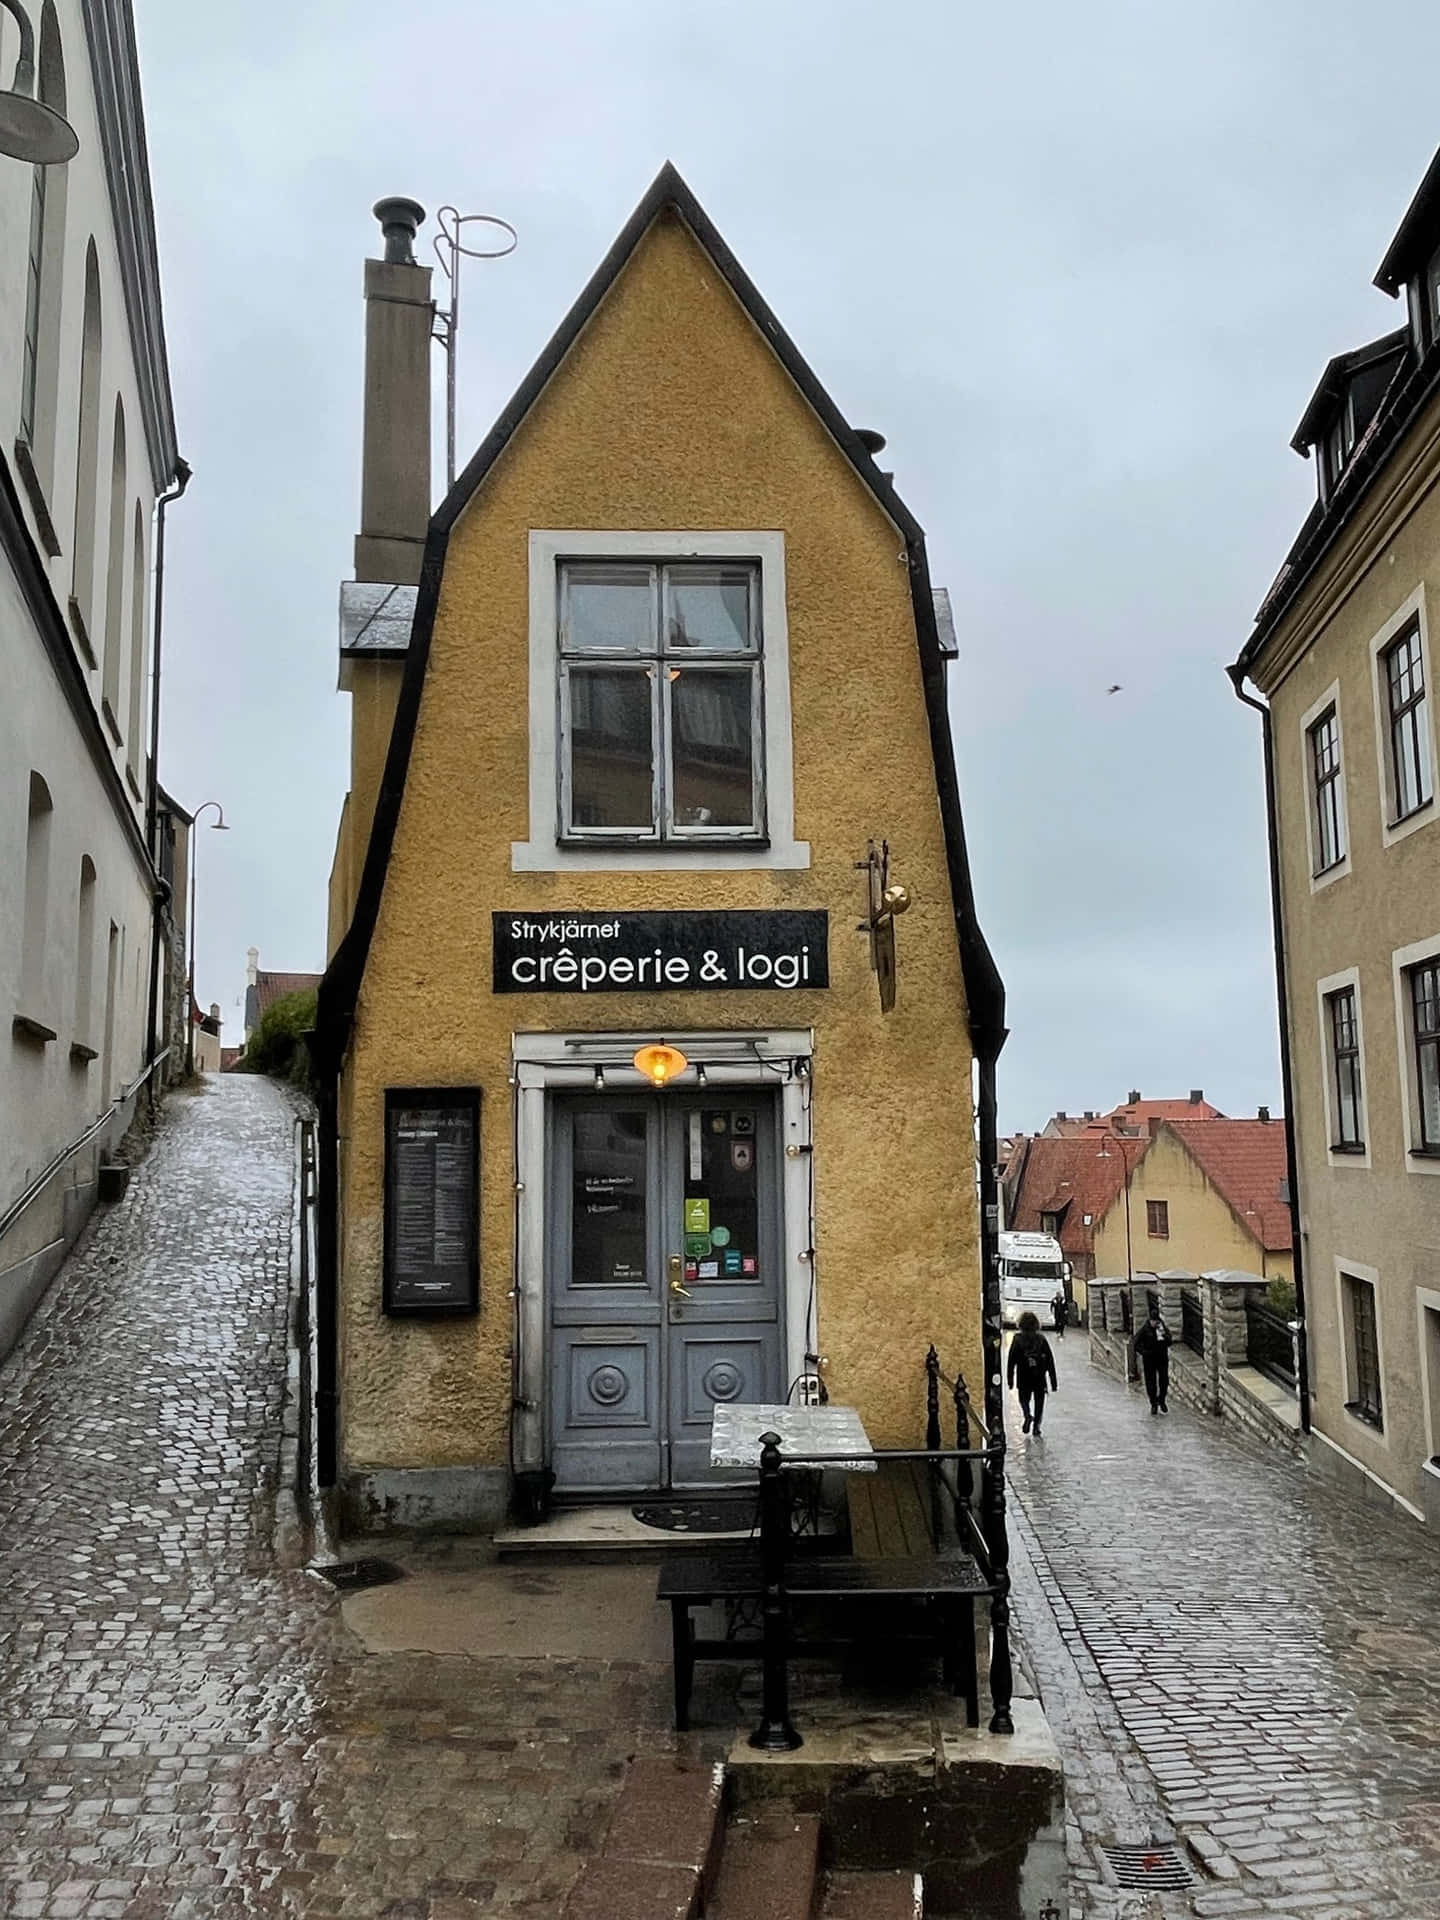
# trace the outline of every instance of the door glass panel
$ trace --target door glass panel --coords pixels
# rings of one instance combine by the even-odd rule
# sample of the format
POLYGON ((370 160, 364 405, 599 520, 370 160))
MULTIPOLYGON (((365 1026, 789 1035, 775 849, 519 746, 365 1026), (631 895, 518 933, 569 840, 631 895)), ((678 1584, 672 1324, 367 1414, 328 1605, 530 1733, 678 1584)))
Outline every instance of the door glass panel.
POLYGON ((738 1106, 692 1109, 684 1115, 684 1249, 686 1284, 702 1286, 707 1282, 758 1281, 760 1265, 756 1108, 738 1106))
POLYGON ((573 1121, 572 1286, 646 1288, 646 1213, 647 1183, 646 1118, 644 1112, 576 1111, 573 1121))

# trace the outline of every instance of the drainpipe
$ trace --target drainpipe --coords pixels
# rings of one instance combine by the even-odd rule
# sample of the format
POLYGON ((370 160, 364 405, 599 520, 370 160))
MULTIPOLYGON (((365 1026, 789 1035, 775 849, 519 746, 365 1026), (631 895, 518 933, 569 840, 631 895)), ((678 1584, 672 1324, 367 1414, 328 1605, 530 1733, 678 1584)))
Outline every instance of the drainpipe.
POLYGON ((1311 1432, 1311 1408, 1296 1135, 1296 1110, 1294 1101, 1277 822, 1272 716, 1268 705, 1244 692, 1244 668, 1238 662, 1226 669, 1238 699, 1261 715, 1273 940, 1280 1039, 1281 1086, 1286 1116, 1286 1158, 1292 1222, 1292 1259, 1296 1305, 1296 1357, 1300 1426, 1305 1435, 1311 1432))
POLYGON ((333 1487, 337 1478, 338 1424, 338 1061, 316 1059, 319 1074, 316 1176, 316 1268, 314 1287, 316 1366, 314 1389, 314 1437, 317 1485, 325 1491, 333 1487))
MULTIPOLYGON (((146 788, 146 845, 157 880, 152 905, 152 931, 148 991, 148 1028, 147 1067, 153 1067, 159 1050, 159 1026, 158 1005, 163 916, 171 898, 171 889, 158 881, 159 864, 157 838, 162 629, 163 615, 164 553, 167 506, 183 495, 193 474, 188 462, 177 458, 172 487, 157 499, 152 650, 150 741, 146 788)), ((149 1096, 152 1108, 158 1096, 157 1084, 152 1075, 149 1096)))

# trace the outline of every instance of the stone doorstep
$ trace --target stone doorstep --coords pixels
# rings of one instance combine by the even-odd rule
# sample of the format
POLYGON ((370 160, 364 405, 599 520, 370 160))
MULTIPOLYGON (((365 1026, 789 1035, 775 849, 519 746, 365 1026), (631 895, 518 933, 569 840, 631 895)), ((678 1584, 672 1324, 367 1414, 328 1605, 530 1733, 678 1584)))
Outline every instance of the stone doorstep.
POLYGON ((758 1816, 734 1821, 728 1829, 712 1908, 717 1920, 809 1920, 814 1906, 818 1872, 820 1821, 815 1814, 795 1814, 781 1804, 764 1809, 758 1816))
POLYGON ((821 1920, 923 1920, 923 1883, 920 1875, 901 1871, 878 1873, 836 1871, 828 1875, 821 1910, 821 1920))

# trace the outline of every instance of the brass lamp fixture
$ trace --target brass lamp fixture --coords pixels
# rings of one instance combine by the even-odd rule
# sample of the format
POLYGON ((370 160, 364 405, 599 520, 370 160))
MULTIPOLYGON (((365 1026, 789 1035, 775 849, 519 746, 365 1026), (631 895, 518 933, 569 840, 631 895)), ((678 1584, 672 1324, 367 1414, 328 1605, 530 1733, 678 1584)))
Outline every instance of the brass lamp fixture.
POLYGON ((685 1070, 688 1064, 687 1057, 679 1049, 662 1042, 645 1044, 633 1055, 633 1064, 637 1071, 646 1077, 656 1090, 663 1090, 685 1070))
POLYGON ((857 929, 870 935, 872 966, 876 974, 882 1012, 888 1012, 894 1007, 896 995, 896 949, 894 927, 895 918, 909 909, 912 901, 908 887, 890 879, 890 850, 888 840, 882 840, 878 847, 872 840, 868 845, 866 858, 855 865, 867 875, 867 917, 857 929))

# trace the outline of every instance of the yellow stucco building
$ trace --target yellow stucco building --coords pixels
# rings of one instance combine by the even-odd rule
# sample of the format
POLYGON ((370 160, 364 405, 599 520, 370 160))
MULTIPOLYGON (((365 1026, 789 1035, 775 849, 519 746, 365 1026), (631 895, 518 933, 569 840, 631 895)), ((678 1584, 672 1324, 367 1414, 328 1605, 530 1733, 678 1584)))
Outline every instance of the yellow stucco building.
POLYGON ((1440 887, 1431 612, 1440 602, 1440 155, 1436 156, 1375 278, 1378 288, 1407 305, 1400 327, 1329 363, 1292 442, 1317 463, 1317 500, 1259 613, 1255 630, 1230 672, 1243 698, 1247 679, 1264 697, 1262 705, 1284 1052, 1296 1140, 1302 1289, 1308 1333, 1314 1461, 1417 1517, 1440 1523, 1440 887))
POLYGON ((342 590, 342 682, 353 698, 353 769, 331 879, 331 962, 321 989, 316 1051, 322 1067, 320 1448, 356 1519, 492 1525, 513 1502, 710 1485, 709 1426, 715 1404, 828 1395, 860 1410, 873 1444, 915 1444, 922 1434, 927 1343, 979 1386, 981 1269, 996 1223, 977 1209, 977 1085, 981 1165, 993 1166, 993 1065, 1004 1033, 1001 986, 975 919, 945 702, 949 602, 930 586, 922 533, 873 457, 881 441, 846 424, 674 170, 667 167, 434 517, 423 478, 430 278, 409 250, 420 209, 382 202, 388 258, 369 262, 365 501, 355 580, 342 590), (634 1062, 652 1042, 678 1051, 686 1064, 661 1090, 634 1062))

